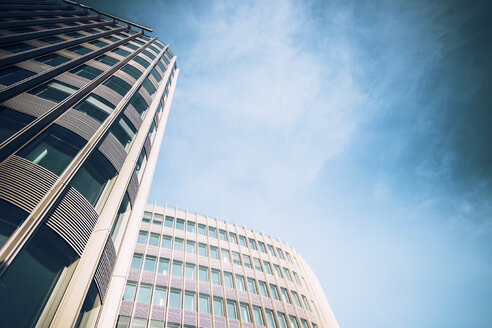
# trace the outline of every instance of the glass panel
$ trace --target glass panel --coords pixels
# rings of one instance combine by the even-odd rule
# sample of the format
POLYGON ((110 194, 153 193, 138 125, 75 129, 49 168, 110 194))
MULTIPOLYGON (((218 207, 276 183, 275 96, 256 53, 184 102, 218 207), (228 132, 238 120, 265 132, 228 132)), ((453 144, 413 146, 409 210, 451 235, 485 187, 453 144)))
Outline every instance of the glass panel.
POLYGON ((199 255, 202 256, 207 256, 207 246, 204 244, 200 243, 199 246, 199 255))
POLYGON ((295 316, 290 315, 289 317, 291 326, 293 328, 299 328, 298 323, 297 325, 297 321, 295 317, 295 316))
POLYGON ((249 244, 251 249, 255 250, 257 249, 256 246, 255 240, 251 238, 249 238, 249 244))
POLYGON ((165 306, 166 298, 166 288, 164 287, 156 287, 154 293, 153 304, 156 305, 165 306))
POLYGON ((183 266, 182 262, 173 261, 172 268, 172 276, 178 277, 182 277, 183 266))
POLYGON ((242 303, 240 305, 241 320, 244 322, 250 323, 251 321, 249 309, 248 304, 242 303))
POLYGON ((164 328, 164 321, 155 320, 151 320, 150 323, 149 328, 164 328))
POLYGON ((50 54, 35 59, 35 60, 54 67, 60 65, 69 61, 70 59, 66 57, 61 56, 56 54, 50 54))
POLYGON ((258 240, 258 244, 261 252, 266 253, 266 251, 265 244, 263 242, 259 241, 258 240))
POLYGON ((171 248, 171 236, 163 235, 161 247, 169 249, 171 248))
POLYGON ((131 266, 132 269, 136 269, 139 270, 141 266, 143 256, 141 255, 143 254, 134 254, 132 261, 131 266))
POLYGON ((230 254, 228 250, 223 248, 221 250, 221 257, 222 261, 226 263, 230 263, 230 254))
POLYGON ((34 117, 0 106, 0 143, 6 140, 14 134, 19 131, 27 125, 34 120, 34 117))
POLYGON ((133 77, 136 80, 138 80, 141 75, 143 74, 140 70, 129 64, 126 64, 121 70, 133 77))
POLYGON ((238 252, 232 251, 232 259, 234 264, 241 265, 240 254, 238 252))
POLYGON ((98 203, 103 205, 110 190, 111 181, 115 178, 117 172, 107 159, 98 151, 94 151, 78 171, 70 183, 70 185, 79 191, 89 202, 93 206, 98 210, 98 203))
POLYGON ((164 218, 164 216, 160 214, 154 214, 154 217, 152 223, 155 225, 161 226, 162 224, 162 222, 164 218))
POLYGON ((258 306, 254 306, 253 304, 253 310, 254 320, 257 326, 258 325, 264 325, 263 318, 261 314, 261 310, 258 306))
POLYGON ((118 48, 111 51, 113 52, 124 57, 128 56, 131 53, 127 51, 120 48, 118 48))
POLYGON ((228 318, 233 319, 237 319, 236 304, 236 302, 231 300, 227 300, 227 310, 228 318))
POLYGON ((151 286, 142 284, 139 289, 138 297, 137 301, 141 303, 144 303, 149 304, 150 302, 151 290, 151 286))
POLYGON ((194 233, 195 231, 195 223, 188 221, 187 224, 187 232, 191 232, 194 233))
POLYGON ((186 248, 186 252, 190 254, 195 254, 196 252, 196 245, 194 241, 188 240, 187 243, 186 248))
POLYGON ((225 287, 233 288, 233 281, 232 274, 228 272, 224 272, 224 279, 225 287))
POLYGON ((54 102, 59 103, 61 102, 74 93, 78 90, 78 88, 69 84, 54 80, 54 81, 46 83, 27 92, 38 97, 54 102))
POLYGON ((105 99, 95 94, 91 94, 73 108, 83 113, 96 120, 97 122, 102 123, 109 115, 114 109, 114 105, 105 99))
POLYGON ((272 274, 272 270, 269 262, 268 262, 264 260, 265 261, 263 261, 266 273, 271 275, 272 274))
POLYGON ((160 235, 155 233, 151 233, 151 235, 149 241, 149 245, 154 246, 159 246, 159 237, 160 235))
POLYGON ((284 258, 283 253, 281 249, 277 247, 277 252, 280 259, 284 260, 284 258))
POLYGON ((150 52, 148 50, 144 50, 143 49, 142 54, 144 54, 151 59, 151 60, 155 58, 155 55, 154 55, 150 52))
POLYGON ((121 115, 113 125, 111 126, 110 131, 113 135, 121 144, 125 150, 129 149, 136 133, 136 130, 131 122, 127 119, 125 115, 121 115))
POLYGON ((277 277, 282 278, 282 276, 280 268, 277 264, 273 264, 275 272, 277 276, 277 277))
POLYGON ((146 244, 147 236, 147 232, 144 231, 140 231, 138 236, 137 243, 142 244, 146 244))
POLYGON ((262 281, 258 281, 260 288, 261 295, 265 297, 268 297, 267 286, 266 288, 266 283, 262 281))
POLYGON ((236 274, 236 286, 239 291, 245 291, 244 277, 236 274))
POLYGON ((27 78, 36 74, 34 72, 20 68, 16 66, 13 66, 0 70, 0 84, 7 86, 14 84, 27 78))
POLYGON ((274 319, 273 312, 273 311, 269 309, 265 309, 265 311, 267 322, 267 327, 270 328, 275 328, 277 327, 274 319))
POLYGON ((256 286, 255 282, 253 278, 248 278, 248 286, 249 292, 253 294, 257 294, 256 286))
POLYGON ((209 296, 207 295, 200 294, 199 299, 199 312, 208 314, 210 313, 210 309, 209 296))
POLYGON ((131 88, 130 84, 120 78, 116 76, 112 76, 102 84, 113 90, 122 96, 125 96, 127 93, 131 88))
POLYGON ((152 98, 156 91, 156 89, 152 83, 147 77, 143 82, 142 84, 143 86, 147 91, 152 98))
POLYGON ((246 246, 244 247, 248 246, 246 244, 246 238, 244 236, 240 235, 239 236, 240 245, 242 246, 246 246))
POLYGON ((159 261, 158 269, 158 273, 163 274, 168 274, 169 270, 169 259, 164 258, 160 258, 159 261))
POLYGON ((184 310, 192 311, 196 311, 195 298, 195 293, 191 292, 187 292, 185 293, 184 304, 184 310))
POLYGON ((146 256, 144 264, 144 270, 147 271, 153 272, 155 270, 156 258, 152 256, 146 256))
POLYGON ((135 168, 135 172, 140 181, 142 176, 142 175, 144 171, 145 170, 143 170, 146 164, 147 160, 147 155, 145 149, 146 148, 142 148, 141 152, 138 159, 137 160, 135 168))
POLYGON ((270 255, 275 257, 276 256, 272 245, 268 244, 267 246, 270 253, 270 255))
POLYGON ((56 175, 60 175, 73 159, 86 142, 83 138, 68 130, 57 125, 52 125, 40 135, 37 137, 25 147, 20 150, 17 155, 22 157, 51 171, 56 175))
POLYGON ((92 281, 81 309, 76 323, 74 327, 77 328, 90 328, 94 327, 101 307, 101 299, 98 290, 94 281, 92 281))
POLYGON ((174 218, 169 216, 166 216, 165 225, 165 227, 173 228, 174 224, 174 218))
POLYGON ((118 319, 117 323, 115 328, 128 328, 129 326, 130 321, 130 317, 124 316, 119 316, 118 319))
POLYGON ((210 257, 213 259, 219 259, 218 250, 218 248, 214 246, 210 246, 210 257))
POLYGON ((72 52, 76 53, 80 55, 84 55, 90 53, 92 50, 82 46, 79 45, 72 47, 68 49, 66 49, 72 52))
POLYGON ((231 232, 229 232, 230 242, 236 244, 238 244, 236 234, 231 232))
POLYGON ((91 66, 86 65, 84 64, 70 71, 70 73, 92 80, 99 76, 99 75, 103 73, 104 72, 100 70, 91 66))
POLYGON ((206 234, 206 226, 202 224, 198 224, 198 234, 203 235, 205 236, 206 234))
POLYGON ((179 230, 184 230, 184 220, 180 219, 177 219, 176 224, 176 229, 179 230))
POLYGON ((208 268, 199 266, 199 280, 203 282, 208 282, 208 268))
POLYGON ((279 300, 279 298, 276 286, 274 284, 270 284, 270 289, 272 297, 275 300, 279 300))
POLYGON ((150 63, 146 60, 140 56, 137 56, 133 58, 133 60, 141 65, 145 68, 148 68, 150 65, 150 63))
POLYGON ((220 240, 225 241, 227 241, 227 232, 224 230, 219 230, 219 236, 220 240))
POLYGON ((0 247, 2 247, 11 235, 15 230, 27 217, 30 214, 10 203, 0 199, 0 247))
POLYGON ((213 227, 209 227, 209 237, 212 238, 217 238, 216 231, 217 230, 213 227))
POLYGON ((284 301, 285 302, 289 304, 291 304, 290 297, 289 299, 288 293, 286 288, 282 287, 281 288, 282 297, 284 301))
POLYGON ((280 312, 277 312, 278 317, 279 321, 280 328, 287 328, 287 324, 286 319, 284 313, 280 312))
POLYGON ((147 319, 139 318, 134 318, 132 324, 131 328, 145 328, 147 324, 147 319))
POLYGON ((171 290, 170 294, 169 307, 176 308, 181 308, 181 292, 180 290, 172 289, 171 290))
POLYGON ((253 258, 254 265, 256 270, 260 271, 261 272, 262 270, 261 263, 259 259, 257 258, 253 258))
POLYGON ((162 78, 161 76, 157 71, 155 67, 151 70, 151 74, 155 79, 158 83, 162 80, 162 78))
POLYGON ((35 48, 35 47, 22 42, 17 42, 12 44, 2 45, 1 44, 0 49, 4 50, 8 52, 14 53, 18 53, 33 49, 35 48))
POLYGON ((249 256, 243 254, 243 260, 244 266, 248 268, 252 268, 251 264, 251 260, 249 256))
POLYGON ((179 238, 175 238, 174 249, 176 251, 183 251, 184 249, 184 240, 179 238))
POLYGON ((131 207, 129 197, 127 192, 126 191, 119 208, 115 219, 111 230, 110 235, 114 242, 118 236, 118 232, 119 232, 121 227, 123 224, 123 222, 127 220, 131 212, 131 207))
POLYGON ((195 265, 190 263, 187 263, 186 266, 186 270, 185 275, 186 279, 195 280, 195 265))
POLYGON ((220 285, 222 284, 221 282, 220 271, 212 269, 211 276, 212 274, 212 283, 216 285, 220 285))
POLYGON ((223 309, 223 303, 222 299, 218 297, 214 297, 213 300, 213 307, 214 315, 223 317, 224 316, 223 309))

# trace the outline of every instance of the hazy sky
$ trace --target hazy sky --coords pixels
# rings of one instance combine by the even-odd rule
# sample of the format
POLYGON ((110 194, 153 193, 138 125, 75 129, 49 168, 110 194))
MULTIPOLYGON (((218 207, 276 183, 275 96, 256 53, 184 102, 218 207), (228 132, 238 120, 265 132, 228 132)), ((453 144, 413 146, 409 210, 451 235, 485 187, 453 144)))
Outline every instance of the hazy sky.
POLYGON ((88 1, 84 2, 150 27, 178 55, 179 80, 149 201, 205 213, 274 235, 294 246, 314 269, 342 328, 421 327, 437 328, 488 327, 492 326, 492 10, 491 1, 347 1, 128 1, 88 1))

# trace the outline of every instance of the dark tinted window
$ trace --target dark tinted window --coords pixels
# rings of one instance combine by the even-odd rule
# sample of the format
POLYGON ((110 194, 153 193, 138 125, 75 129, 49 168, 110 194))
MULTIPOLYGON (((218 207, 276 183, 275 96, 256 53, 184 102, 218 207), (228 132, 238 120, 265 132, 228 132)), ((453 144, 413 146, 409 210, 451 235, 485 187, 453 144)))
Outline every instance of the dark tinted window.
POLYGON ((143 50, 142 53, 151 59, 154 59, 155 57, 155 55, 154 55, 150 52, 147 50, 143 50))
POLYGON ((89 43, 96 46, 101 48, 108 45, 108 43, 98 40, 92 40, 94 41, 90 41, 89 43))
POLYGON ((152 83, 152 81, 151 83, 148 77, 146 77, 142 84, 145 89, 147 90, 151 97, 155 94, 156 90, 156 89, 152 83))
POLYGON ((137 111, 142 117, 143 117, 148 108, 148 105, 144 99, 140 94, 139 92, 136 92, 132 97, 129 102, 137 111))
POLYGON ((131 53, 127 51, 120 48, 118 48, 111 51, 117 54, 125 57, 129 55, 131 53))
POLYGON ((154 78, 155 78, 157 82, 160 82, 162 79, 161 75, 157 72, 157 71, 155 67, 151 70, 150 74, 151 73, 154 78))
POLYGON ((107 36, 103 38, 111 42, 117 42, 119 39, 113 36, 107 36))
POLYGON ((77 91, 78 88, 65 83, 54 80, 29 91, 28 93, 58 103, 62 101, 72 94, 77 91))
POLYGON ((139 56, 136 56, 136 57, 132 59, 141 65, 146 68, 149 67, 150 63, 146 60, 139 56))
POLYGON ((4 141, 27 125, 34 120, 34 117, 0 106, 0 143, 4 141))
POLYGON ((136 133, 136 130, 131 122, 123 115, 111 126, 110 131, 115 137, 122 145, 126 149, 131 143, 136 133))
POLYGON ((59 43, 63 41, 65 41, 64 40, 58 37, 54 36, 49 36, 51 37, 46 37, 38 40, 46 43, 53 44, 59 43))
POLYGON ((90 80, 92 80, 104 72, 98 69, 84 64, 70 71, 72 73, 81 76, 90 80))
POLYGON ((107 80, 104 84, 105 85, 118 93, 122 96, 125 96, 126 94, 131 88, 130 84, 129 84, 120 78, 116 76, 112 76, 111 78, 107 80))
POLYGON ((149 45, 148 48, 152 50, 157 54, 159 54, 159 50, 154 46, 153 45, 149 45))
POLYGON ((102 55, 95 59, 96 60, 100 62, 110 66, 114 66, 117 62, 118 64, 118 60, 112 57, 106 55, 102 55))
POLYGON ((90 53, 92 50, 89 49, 85 47, 81 46, 76 46, 68 49, 68 50, 78 54, 83 55, 90 53))
POLYGON ((18 82, 36 74, 36 73, 20 68, 16 66, 12 66, 5 69, 0 70, 0 84, 5 85, 7 86, 18 82))
POLYGON ((55 54, 48 54, 50 55, 43 56, 36 59, 38 61, 46 64, 52 66, 57 66, 69 61, 71 59, 55 54))
POLYGON ((13 53, 17 53, 25 51, 32 49, 36 48, 35 47, 27 44, 26 43, 18 42, 19 43, 4 45, 0 45, 0 49, 13 53))
POLYGON ((83 37, 83 35, 77 32, 70 32, 72 33, 67 33, 66 35, 73 38, 78 38, 83 37))
POLYGON ((129 42, 128 42, 124 44, 124 46, 134 50, 138 49, 138 46, 135 45, 129 42))
POLYGON ((139 79, 142 74, 142 72, 133 66, 129 64, 126 64, 121 70, 125 72, 137 80, 139 79))
POLYGON ((87 97, 73 108, 93 118, 100 123, 104 121, 114 109, 114 105, 110 103, 110 102, 99 96, 92 93, 87 97))
POLYGON ((0 248, 4 245, 16 228, 18 226, 26 219, 29 213, 28 213, 14 205, 10 203, 0 199, 0 248))

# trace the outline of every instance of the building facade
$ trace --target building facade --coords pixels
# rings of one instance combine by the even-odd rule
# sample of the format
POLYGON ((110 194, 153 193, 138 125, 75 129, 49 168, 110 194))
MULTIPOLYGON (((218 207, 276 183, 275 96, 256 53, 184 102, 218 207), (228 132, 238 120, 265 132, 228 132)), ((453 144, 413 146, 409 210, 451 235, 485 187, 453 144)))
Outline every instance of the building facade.
POLYGON ((176 58, 166 44, 146 34, 150 29, 72 2, 20 0, 0 5, 0 327, 94 327, 105 302, 108 286, 124 233, 133 212, 142 213, 145 205, 172 100, 179 71, 176 67, 176 58))
POLYGON ((307 264, 293 248, 277 239, 221 220, 180 209, 148 205, 137 222, 133 222, 125 239, 123 256, 118 258, 108 293, 108 301, 103 309, 99 327, 136 328, 213 327, 246 328, 250 327, 297 328, 334 328, 339 327, 317 279, 307 264))

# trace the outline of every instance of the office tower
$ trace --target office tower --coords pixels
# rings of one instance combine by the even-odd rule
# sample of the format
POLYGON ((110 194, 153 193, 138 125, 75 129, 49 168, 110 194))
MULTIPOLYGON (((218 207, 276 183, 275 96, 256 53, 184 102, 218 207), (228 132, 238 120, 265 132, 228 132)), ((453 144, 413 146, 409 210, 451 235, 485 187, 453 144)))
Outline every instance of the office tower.
POLYGON ((176 58, 165 44, 146 34, 150 29, 73 2, 23 0, 0 4, 0 308, 0 327, 93 327, 105 298, 110 277, 131 212, 145 206, 177 79, 176 58))
POLYGON ((328 328, 339 327, 317 279, 307 264, 293 248, 277 239, 236 225, 185 210, 148 205, 139 222, 133 222, 129 229, 134 231, 133 236, 127 235, 123 246, 125 250, 118 259, 108 293, 110 299, 103 308, 99 327, 115 327, 119 328, 138 327, 162 328, 187 327, 223 327, 328 328))

